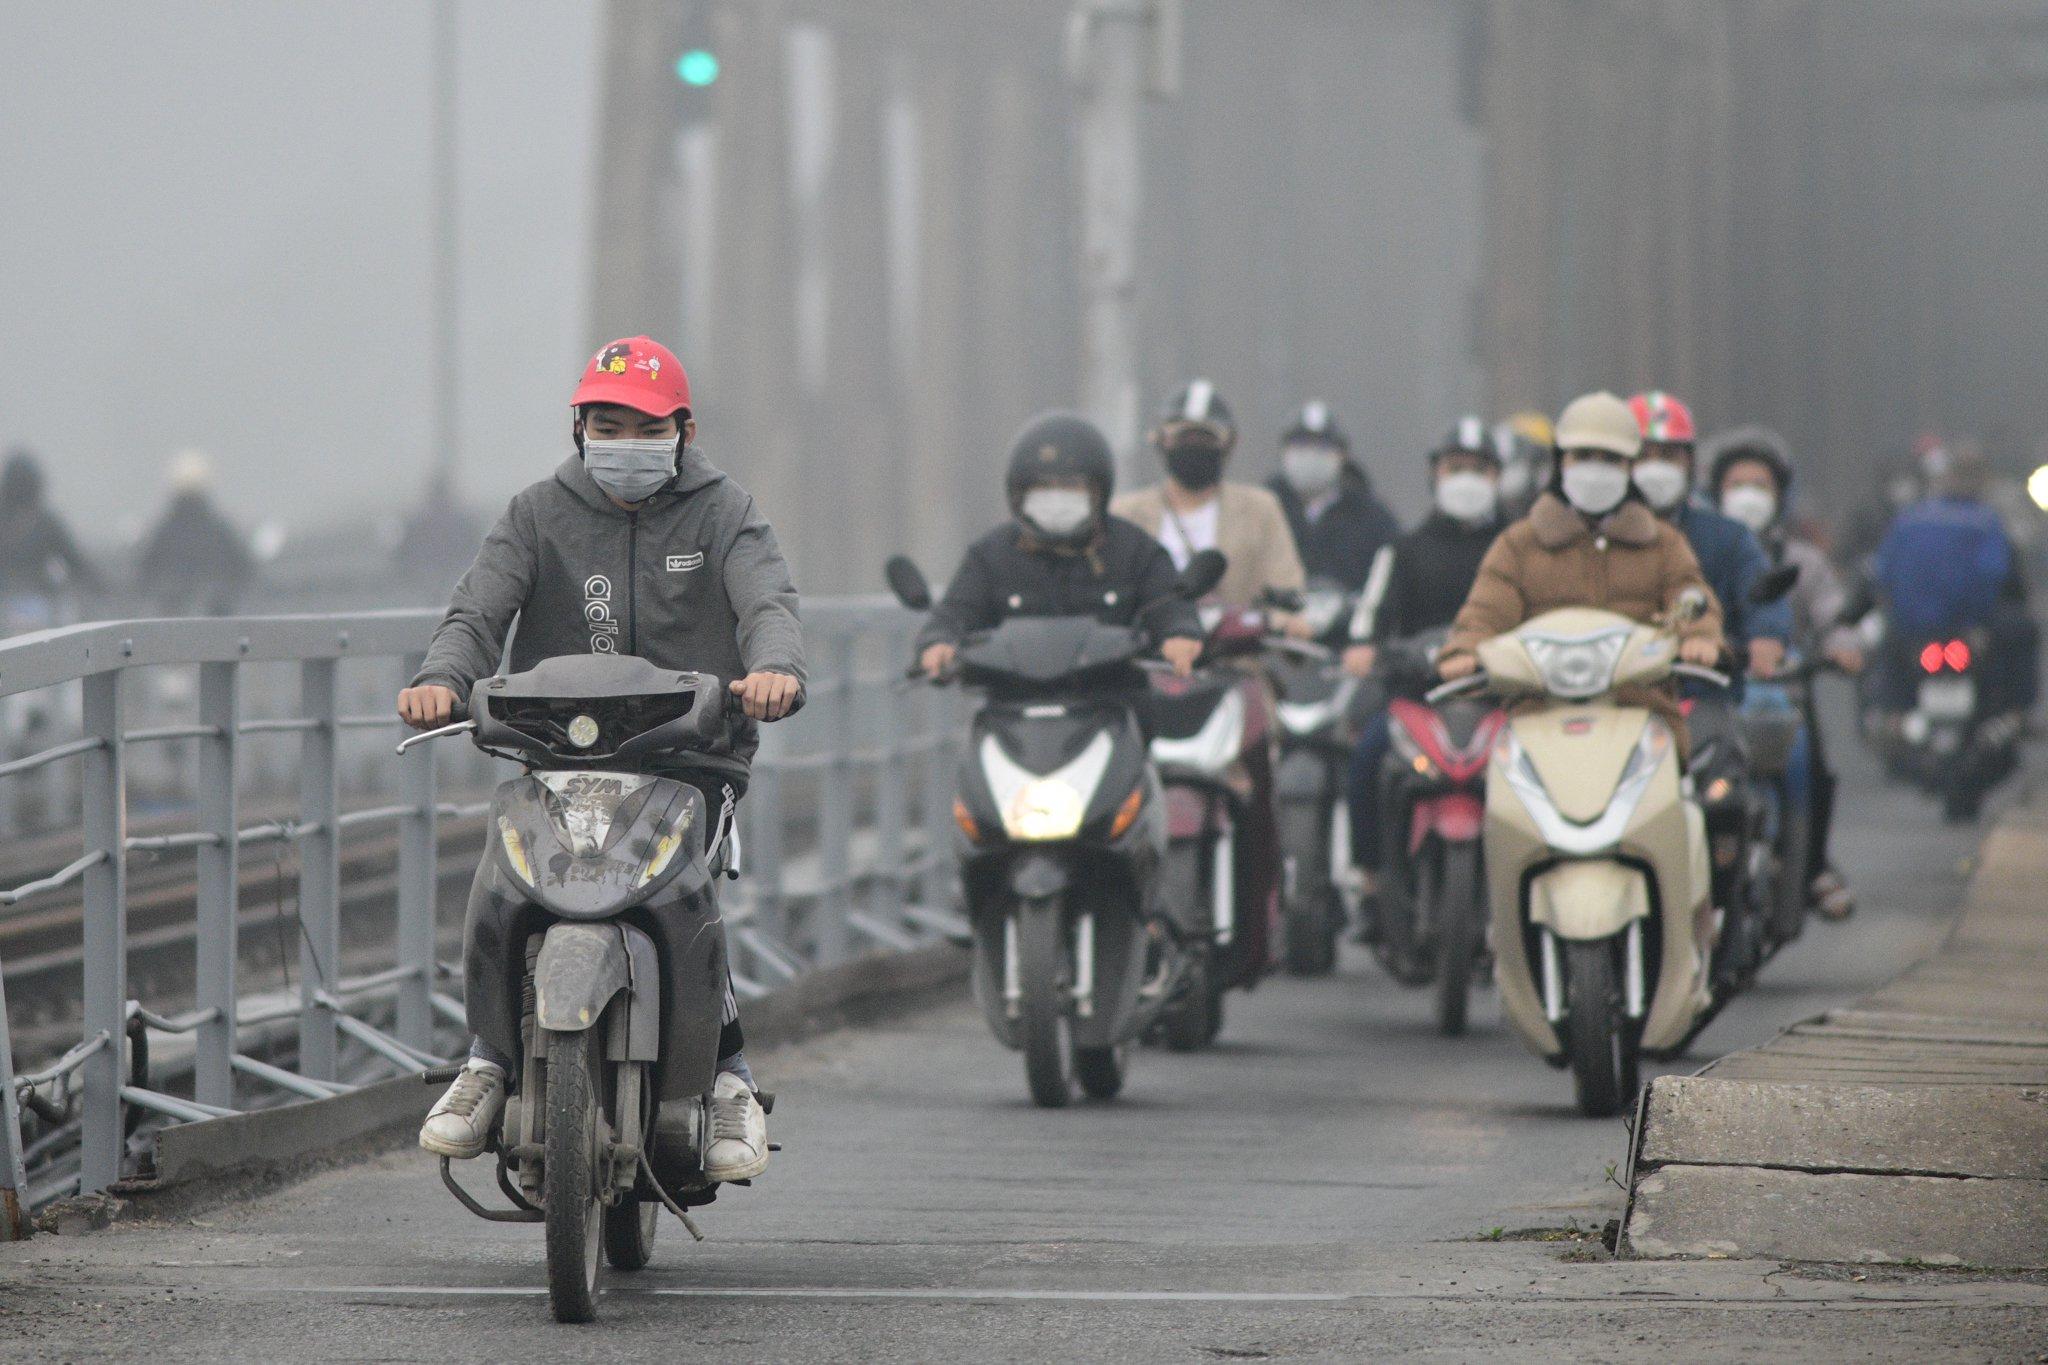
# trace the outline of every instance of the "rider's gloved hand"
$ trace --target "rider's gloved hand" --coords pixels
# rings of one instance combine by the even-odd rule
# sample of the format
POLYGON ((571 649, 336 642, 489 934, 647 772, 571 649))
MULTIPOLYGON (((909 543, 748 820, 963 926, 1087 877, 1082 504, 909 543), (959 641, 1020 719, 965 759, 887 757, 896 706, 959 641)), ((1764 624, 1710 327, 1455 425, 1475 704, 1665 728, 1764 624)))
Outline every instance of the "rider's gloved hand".
POLYGON ((1766 680, 1775 676, 1783 666, 1786 650, 1782 641, 1773 638, 1759 637, 1750 641, 1748 648, 1748 668, 1752 676, 1766 680))
POLYGON ((1185 677, 1189 675, 1202 650, 1202 640, 1190 637, 1173 637, 1165 640, 1159 645, 1160 654, 1172 667, 1176 676, 1185 677))
POLYGON ((1476 657, 1469 653, 1458 653, 1440 656, 1437 662, 1438 673, 1447 681, 1453 681, 1471 674, 1476 671, 1478 664, 1476 657))
POLYGON ((1682 661, 1704 667, 1713 667, 1720 661, 1721 645, 1718 640, 1706 638, 1689 638, 1679 644, 1679 656, 1682 661))
POLYGON ((787 716, 802 689, 799 680, 791 675, 769 671, 758 671, 730 683, 730 691, 740 699, 743 711, 748 718, 758 721, 775 721, 787 716))
POLYGON ((446 686, 427 684, 403 689, 398 695, 397 706, 399 717, 407 724, 419 730, 431 730, 449 724, 458 699, 456 693, 446 686))
POLYGON ((1348 647, 1344 652, 1342 658, 1343 671, 1353 677, 1365 678, 1370 676, 1377 660, 1377 651, 1375 646, 1370 644, 1356 644, 1348 647))
POLYGON ((919 665, 928 677, 936 679, 950 668, 957 654, 957 645, 946 642, 937 642, 927 647, 920 656, 919 665))

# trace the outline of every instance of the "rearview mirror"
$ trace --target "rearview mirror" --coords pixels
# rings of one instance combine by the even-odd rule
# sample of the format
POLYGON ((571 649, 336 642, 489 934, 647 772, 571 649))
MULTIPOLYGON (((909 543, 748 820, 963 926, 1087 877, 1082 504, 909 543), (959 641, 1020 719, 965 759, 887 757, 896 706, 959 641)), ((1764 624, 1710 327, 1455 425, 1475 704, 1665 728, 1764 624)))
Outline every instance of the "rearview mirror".
POLYGON ((1697 588, 1687 588, 1679 597, 1672 610, 1673 625, 1680 627, 1688 626, 1702 619, 1710 608, 1707 593, 1697 588))
POLYGON ((1797 583, 1801 572, 1799 565, 1787 563, 1760 576, 1747 593, 1749 604, 1759 606, 1771 604, 1785 597, 1797 583))
POLYGON ((920 612, 930 610, 933 604, 931 589, 925 576, 915 563, 905 555, 895 555, 885 562, 884 573, 889 587, 902 605, 911 610, 920 612))
POLYGON ((1185 569, 1180 574, 1179 589, 1181 596, 1191 600, 1198 600, 1213 590, 1222 579, 1228 568, 1228 558, 1219 550, 1211 548, 1200 551, 1193 555, 1185 569))

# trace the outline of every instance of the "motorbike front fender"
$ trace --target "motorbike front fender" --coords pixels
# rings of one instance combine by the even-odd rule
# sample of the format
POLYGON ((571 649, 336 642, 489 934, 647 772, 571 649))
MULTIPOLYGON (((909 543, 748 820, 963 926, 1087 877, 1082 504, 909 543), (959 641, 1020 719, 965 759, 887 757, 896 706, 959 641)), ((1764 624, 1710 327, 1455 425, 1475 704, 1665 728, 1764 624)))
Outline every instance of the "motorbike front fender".
POLYGON ((1070 883, 1068 869, 1061 860, 1045 853, 1033 852, 1019 857, 1010 867, 1009 878, 1011 891, 1021 902, 1039 901, 1066 892, 1070 883))
POLYGON ((595 1025, 615 997, 624 992, 628 1001, 625 1060, 657 1061, 660 1036, 659 981, 655 948, 646 935, 630 925, 559 922, 548 927, 535 968, 536 1023, 551 1032, 580 1032, 595 1025))
POLYGON ((1530 921, 1548 928, 1561 939, 1587 941, 1605 940, 1621 932, 1631 920, 1649 918, 1651 906, 1647 882, 1641 870, 1617 862, 1594 860, 1562 863, 1536 876, 1530 884, 1530 921))

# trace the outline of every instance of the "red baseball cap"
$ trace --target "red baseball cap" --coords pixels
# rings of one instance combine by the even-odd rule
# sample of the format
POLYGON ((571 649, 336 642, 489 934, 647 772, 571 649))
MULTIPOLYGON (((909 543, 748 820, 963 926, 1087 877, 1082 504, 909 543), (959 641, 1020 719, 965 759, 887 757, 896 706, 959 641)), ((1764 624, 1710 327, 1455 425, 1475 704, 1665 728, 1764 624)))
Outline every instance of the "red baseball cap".
POLYGON ((572 398, 573 408, 589 404, 610 404, 626 407, 660 418, 690 409, 689 380, 682 364, 670 350, 644 335, 612 341, 592 357, 572 398))

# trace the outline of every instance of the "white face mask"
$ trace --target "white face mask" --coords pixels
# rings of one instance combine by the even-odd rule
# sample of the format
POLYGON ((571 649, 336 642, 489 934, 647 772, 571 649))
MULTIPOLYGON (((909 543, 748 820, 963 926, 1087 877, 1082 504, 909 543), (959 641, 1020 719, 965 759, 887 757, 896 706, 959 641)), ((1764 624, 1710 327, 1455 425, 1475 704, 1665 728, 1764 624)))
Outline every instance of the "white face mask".
POLYGON ((666 484, 675 474, 679 443, 676 436, 647 439, 584 439, 584 461, 591 478, 605 491, 628 503, 640 503, 666 484))
POLYGON ((1630 479, 1629 470, 1624 466, 1598 461, 1586 461, 1570 465, 1561 472, 1561 483, 1565 498, 1577 510, 1590 516, 1603 516, 1618 507, 1628 493, 1630 479))
POLYGON ((1343 456, 1337 451, 1318 445, 1292 445, 1282 451, 1282 472, 1288 483, 1304 498, 1315 498, 1329 492, 1335 485, 1340 475, 1343 456))
POLYGON ((1500 499, 1497 480, 1485 474, 1469 470, 1445 474, 1437 480, 1434 492, 1436 506, 1445 515, 1469 525, 1492 518, 1500 499))
POLYGON ((1089 522, 1093 513, 1092 495, 1086 490, 1042 487, 1028 490, 1020 501, 1020 515, 1031 527, 1053 538, 1067 538, 1089 522))
POLYGON ((1643 459, 1635 463, 1632 473, 1634 483, 1652 507, 1661 512, 1675 507, 1685 495, 1689 479, 1686 470, 1674 461, 1643 459))
POLYGON ((1753 484, 1743 484, 1728 488, 1722 494, 1721 509, 1726 515, 1748 527, 1760 536, 1773 524, 1777 516, 1778 502, 1776 494, 1769 489, 1753 484))

